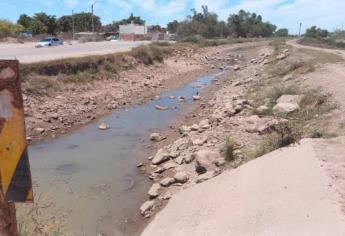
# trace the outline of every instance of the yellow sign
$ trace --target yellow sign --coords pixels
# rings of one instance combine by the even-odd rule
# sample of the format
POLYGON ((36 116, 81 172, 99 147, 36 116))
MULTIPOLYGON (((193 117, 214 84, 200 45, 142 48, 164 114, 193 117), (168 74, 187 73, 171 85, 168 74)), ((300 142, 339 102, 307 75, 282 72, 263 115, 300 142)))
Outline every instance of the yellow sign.
POLYGON ((25 202, 33 200, 32 186, 29 162, 27 151, 25 129, 23 104, 18 69, 18 61, 14 60, 8 60, 4 61, 0 61, 0 186, 7 202, 25 202))

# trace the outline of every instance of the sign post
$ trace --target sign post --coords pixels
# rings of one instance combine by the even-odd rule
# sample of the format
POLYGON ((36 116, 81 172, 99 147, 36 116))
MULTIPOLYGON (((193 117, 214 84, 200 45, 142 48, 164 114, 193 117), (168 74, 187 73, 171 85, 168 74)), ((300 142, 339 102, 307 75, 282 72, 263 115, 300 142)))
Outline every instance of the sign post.
POLYGON ((21 90, 21 85, 19 77, 19 64, 17 60, 2 60, 0 63, 0 208, 4 211, 0 213, 0 235, 17 235, 16 230, 15 211, 14 202, 33 202, 33 197, 31 177, 27 152, 24 117, 23 102, 21 90))

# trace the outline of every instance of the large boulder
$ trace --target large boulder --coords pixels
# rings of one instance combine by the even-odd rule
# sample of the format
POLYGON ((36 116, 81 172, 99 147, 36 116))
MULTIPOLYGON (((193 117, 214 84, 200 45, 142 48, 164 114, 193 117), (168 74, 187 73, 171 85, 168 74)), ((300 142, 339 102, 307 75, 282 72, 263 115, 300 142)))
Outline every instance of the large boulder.
POLYGON ((165 139, 166 139, 166 137, 161 135, 160 133, 152 133, 150 136, 150 140, 155 142, 159 142, 165 139))
POLYGON ((300 103, 303 98, 303 96, 301 95, 283 95, 279 97, 276 102, 279 103, 293 103, 300 104, 300 103))
POLYGON ((202 174, 208 171, 213 171, 217 170, 217 163, 221 161, 222 158, 219 153, 213 151, 207 150, 199 150, 193 154, 195 158, 195 169, 198 174, 202 174))
POLYGON ((160 181, 160 185, 164 187, 166 187, 170 186, 170 185, 175 183, 176 179, 175 181, 175 178, 168 177, 164 178, 164 179, 160 181))
POLYGON ((154 198, 158 196, 159 194, 160 189, 161 187, 159 183, 154 183, 151 187, 148 192, 148 195, 152 198, 154 198))
POLYGON ((146 215, 153 209, 154 205, 155 202, 153 201, 147 201, 141 205, 140 210, 142 215, 146 215))
POLYGON ((300 108, 298 104, 296 103, 277 103, 273 108, 273 114, 276 115, 286 115, 299 110, 300 108))
POLYGON ((187 173, 183 172, 177 172, 174 176, 175 181, 178 183, 186 183, 189 179, 189 177, 187 173))
POLYGON ((158 165, 170 159, 171 157, 171 155, 163 149, 159 149, 158 151, 152 160, 152 164, 157 165, 158 165))

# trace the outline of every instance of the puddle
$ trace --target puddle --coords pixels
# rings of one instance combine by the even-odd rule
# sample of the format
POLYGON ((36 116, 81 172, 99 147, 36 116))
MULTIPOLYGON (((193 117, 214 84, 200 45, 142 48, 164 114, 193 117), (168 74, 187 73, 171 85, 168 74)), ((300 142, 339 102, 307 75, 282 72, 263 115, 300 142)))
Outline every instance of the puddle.
POLYGON ((30 160, 33 179, 35 184, 34 191, 42 197, 38 201, 49 201, 49 207, 44 209, 43 216, 48 219, 52 217, 59 220, 61 234, 68 235, 83 235, 87 236, 102 235, 137 235, 138 223, 143 220, 139 213, 139 208, 146 196, 151 183, 136 169, 136 164, 142 161, 147 155, 145 147, 149 144, 148 138, 151 132, 166 129, 168 125, 179 114, 181 105, 192 101, 192 96, 211 83, 215 75, 202 77, 182 88, 161 94, 160 99, 152 101, 140 106, 133 106, 125 110, 117 111, 101 119, 95 124, 91 124, 72 134, 64 136, 52 141, 29 147, 30 160), (102 122, 109 124, 111 128, 106 131, 100 131, 96 125, 102 122), (170 107, 164 111, 155 110, 155 105, 170 107), (177 96, 184 96, 185 102, 179 102, 177 96))

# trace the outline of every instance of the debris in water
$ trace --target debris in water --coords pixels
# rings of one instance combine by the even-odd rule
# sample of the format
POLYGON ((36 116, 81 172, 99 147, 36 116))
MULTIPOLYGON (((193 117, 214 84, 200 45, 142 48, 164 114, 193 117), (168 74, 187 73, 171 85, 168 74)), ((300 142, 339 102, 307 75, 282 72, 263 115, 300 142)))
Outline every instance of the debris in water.
POLYGON ((97 127, 101 130, 107 130, 111 127, 110 126, 104 123, 102 123, 97 127))
POLYGON ((155 105, 155 108, 158 110, 167 110, 170 108, 163 106, 155 105))

